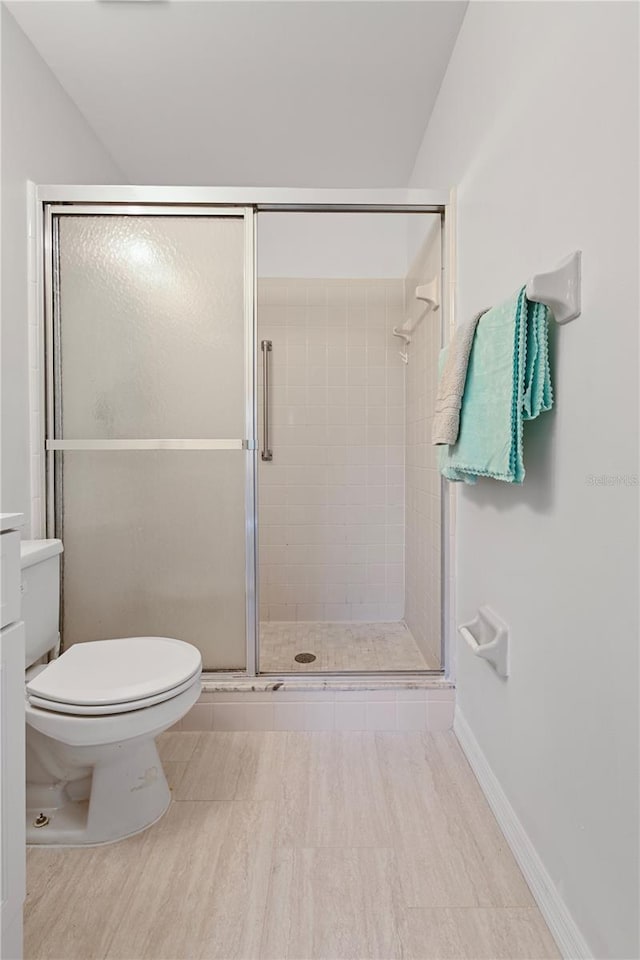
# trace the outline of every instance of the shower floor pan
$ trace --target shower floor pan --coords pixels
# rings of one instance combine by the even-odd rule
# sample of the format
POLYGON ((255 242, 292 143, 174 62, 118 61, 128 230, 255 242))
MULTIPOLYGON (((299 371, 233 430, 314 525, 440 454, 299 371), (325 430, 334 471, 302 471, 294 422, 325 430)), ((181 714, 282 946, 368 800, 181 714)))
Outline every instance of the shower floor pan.
POLYGON ((437 670, 441 665, 427 662, 407 626, 402 622, 315 622, 265 621, 260 624, 260 672, 265 673, 336 673, 345 671, 363 673, 370 671, 388 672, 437 670), (296 655, 311 654, 315 658, 308 662, 296 661, 296 655))

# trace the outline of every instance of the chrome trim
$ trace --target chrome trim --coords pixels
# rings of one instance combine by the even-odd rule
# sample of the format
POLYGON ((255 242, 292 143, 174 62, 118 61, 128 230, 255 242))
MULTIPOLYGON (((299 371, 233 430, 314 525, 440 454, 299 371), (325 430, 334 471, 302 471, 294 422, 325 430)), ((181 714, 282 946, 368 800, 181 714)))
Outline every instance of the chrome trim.
POLYGON ((200 216, 216 218, 221 217, 244 219, 244 209, 240 207, 214 207, 209 205, 201 207, 177 206, 174 202, 169 206, 145 205, 85 203, 75 204, 48 204, 49 208, 53 216, 78 216, 89 215, 98 216, 102 215, 113 216, 139 216, 187 217, 200 216))
POLYGON ((245 479, 245 569, 246 621, 246 675, 256 676, 258 639, 257 590, 257 490, 256 385, 257 378, 256 363, 257 326, 255 305, 256 295, 256 280, 255 211, 249 207, 244 211, 245 223, 244 280, 245 415, 245 429, 248 440, 245 479))
POLYGON ((264 461, 273 461, 273 453, 270 447, 269 414, 269 405, 270 365, 269 358, 272 351, 272 340, 261 340, 261 345, 263 368, 263 382, 262 386, 263 396, 263 447, 260 458, 264 461))
POLYGON ((341 210, 367 210, 384 208, 396 212, 437 212, 449 202, 449 191, 440 189, 416 189, 394 188, 373 189, 293 188, 271 188, 244 186, 230 187, 216 187, 164 185, 89 185, 50 184, 37 186, 37 194, 39 201, 51 203, 102 204, 151 204, 229 206, 241 207, 254 206, 260 209, 308 209, 313 207, 328 208, 337 212, 341 210))
POLYGON ((442 205, 438 203, 430 204, 409 205, 404 203, 374 203, 368 204, 346 203, 334 203, 328 202, 272 203, 258 203, 254 206, 260 212, 285 212, 289 213, 296 212, 359 213, 393 213, 416 214, 436 214, 442 212, 442 205))
POLYGON ((72 439, 68 440, 58 439, 46 440, 46 451, 64 450, 73 451, 90 451, 155 450, 240 450, 247 449, 247 441, 240 439, 72 439))
POLYGON ((258 364, 257 346, 258 342, 258 302, 259 298, 258 285, 258 269, 259 217, 256 209, 253 208, 253 306, 253 334, 251 344, 251 353, 253 361, 253 377, 254 391, 253 395, 254 451, 253 461, 254 465, 254 506, 253 510, 255 563, 254 646, 254 676, 260 676, 260 606, 261 590, 259 560, 260 556, 260 514, 259 495, 260 463, 258 457, 258 364))
MULTIPOLYGON (((448 549, 448 511, 447 507, 449 492, 445 479, 440 475, 439 480, 440 545, 440 574, 439 597, 440 609, 439 613, 440 635, 440 661, 442 669, 447 671, 448 663, 447 645, 445 641, 448 619, 446 608, 449 600, 448 566, 445 554, 448 549)), ((446 277, 447 245, 449 233, 444 212, 441 216, 441 234, 440 238, 441 256, 441 297, 442 305, 440 313, 440 350, 448 343, 450 298, 446 277)))
POLYGON ((55 451, 191 450, 232 450, 247 451, 245 474, 245 502, 246 574, 245 585, 246 607, 246 674, 255 675, 257 636, 255 518, 257 457, 256 453, 255 370, 255 335, 254 293, 255 257, 253 228, 255 213, 252 208, 187 207, 134 207, 130 205, 66 205, 45 203, 46 228, 44 236, 45 262, 45 288, 47 308, 47 362, 48 416, 45 443, 47 461, 50 466, 48 477, 47 523, 50 537, 59 532, 62 516, 61 483, 54 481, 54 467, 61 480, 62 459, 55 451), (73 215, 183 216, 202 216, 242 219, 245 225, 244 260, 245 291, 244 295, 245 413, 247 439, 179 439, 175 438, 123 439, 59 439, 62 432, 60 408, 62 394, 61 389, 59 337, 59 297, 53 296, 57 287, 58 269, 54 268, 52 246, 57 235, 60 217, 73 215))
POLYGON ((35 182, 28 180, 27 185, 27 230, 30 246, 33 245, 34 258, 30 260, 28 273, 33 299, 29 296, 28 313, 29 323, 36 324, 36 349, 35 354, 38 374, 37 399, 39 415, 38 420, 38 431, 30 436, 29 446, 31 470, 30 494, 32 499, 37 498, 41 505, 39 512, 39 523, 34 522, 36 518, 32 513, 30 527, 30 536, 35 539, 46 537, 47 497, 47 460, 45 449, 47 399, 46 394, 46 365, 44 299, 44 222, 42 205, 37 200, 37 188, 35 182), (37 458, 37 470, 35 461, 31 458, 34 454, 37 458))
MULTIPOLYGON (((53 318, 54 308, 53 283, 53 223, 50 210, 45 208, 43 222, 42 250, 43 256, 44 298, 45 365, 43 369, 45 380, 45 451, 47 438, 55 435, 54 400, 54 388, 55 380, 54 357, 57 352, 54 347, 54 322, 53 318)), ((53 452, 45 452, 46 467, 46 536, 52 539, 55 535, 55 521, 56 513, 54 472, 55 468, 53 452)))
MULTIPOLYGON (((45 206, 44 250, 45 258, 45 308, 47 343, 47 434, 54 437, 54 423, 48 424, 53 407, 49 393, 53 394, 53 338, 51 249, 52 215, 101 214, 192 216, 199 215, 241 216, 252 220, 252 328, 246 344, 247 368, 251 358, 252 374, 247 380, 247 411, 252 408, 252 430, 247 427, 246 513, 247 561, 247 673, 255 675, 259 625, 257 616, 259 585, 256 571, 258 534, 257 513, 256 368, 257 358, 256 249, 256 211, 301 211, 407 213, 440 213, 451 237, 453 233, 451 193, 441 190, 385 189, 381 190, 285 189, 279 188, 68 185, 38 185, 37 201, 45 206)), ((47 447, 47 536, 53 536, 55 513, 53 471, 54 448, 47 447)), ((449 611, 441 599, 443 666, 448 677, 452 670, 452 654, 448 632, 449 611)), ((449 575, 453 558, 444 556, 443 546, 449 543, 449 517, 442 497, 442 526, 441 563, 449 575)), ((359 676, 394 679, 405 676, 404 672, 372 673, 315 674, 323 682, 344 676, 352 678, 359 676)), ((453 293, 450 275, 452 250, 448 250, 444 273, 447 278, 446 290, 451 295, 447 314, 453 313, 453 293)), ((407 678, 419 676, 442 676, 441 670, 406 673, 407 678)), ((268 676, 300 679, 301 674, 268 676)), ((210 677, 229 677, 229 673, 210 673, 210 677)))
MULTIPOLYGON (((51 274, 51 349, 50 353, 51 375, 50 381, 51 385, 50 415, 54 434, 45 434, 45 456, 48 468, 47 475, 50 479, 50 493, 53 505, 50 524, 51 530, 50 537, 62 538, 64 507, 63 486, 64 482, 63 465, 63 457, 46 450, 47 438, 62 430, 62 393, 60 387, 62 380, 61 330, 60 299, 60 253, 59 222, 47 212, 47 220, 50 224, 50 254, 49 263, 51 274)), ((65 557, 61 556, 60 561, 59 584, 58 639, 57 649, 59 653, 64 648, 64 606, 65 584, 65 557)))
MULTIPOLYGON (((53 332, 54 392, 53 400, 54 436, 62 434, 63 424, 63 399, 61 386, 62 382, 61 310, 60 273, 60 247, 59 224, 55 217, 52 221, 53 227, 53 332), (56 389, 59 383, 61 389, 56 389)), ((55 537, 61 538, 63 525, 64 511, 63 486, 64 488, 63 457, 53 454, 54 460, 55 512, 55 537)), ((64 594, 64 558, 60 562, 61 572, 61 596, 60 619, 62 625, 62 602, 64 594)))
MULTIPOLYGON (((453 613, 451 591, 455 561, 452 555, 451 528, 451 497, 456 495, 452 485, 440 476, 440 524, 441 532, 440 555, 440 595, 441 665, 446 679, 453 682, 455 676, 454 651, 453 645, 455 641, 451 620, 453 613)), ((452 190, 449 199, 441 215, 441 231, 442 303, 440 333, 441 348, 449 343, 455 316, 455 279, 454 275, 455 255, 456 221, 455 194, 452 190)))

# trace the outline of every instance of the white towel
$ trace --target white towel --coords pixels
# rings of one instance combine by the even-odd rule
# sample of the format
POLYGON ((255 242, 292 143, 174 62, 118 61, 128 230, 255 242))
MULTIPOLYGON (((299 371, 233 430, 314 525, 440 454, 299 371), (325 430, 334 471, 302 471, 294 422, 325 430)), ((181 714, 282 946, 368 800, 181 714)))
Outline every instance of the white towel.
POLYGON ((478 322, 487 309, 483 309, 472 320, 457 328, 447 350, 446 357, 439 381, 432 428, 432 445, 448 444, 455 445, 460 427, 460 413, 470 354, 478 322))

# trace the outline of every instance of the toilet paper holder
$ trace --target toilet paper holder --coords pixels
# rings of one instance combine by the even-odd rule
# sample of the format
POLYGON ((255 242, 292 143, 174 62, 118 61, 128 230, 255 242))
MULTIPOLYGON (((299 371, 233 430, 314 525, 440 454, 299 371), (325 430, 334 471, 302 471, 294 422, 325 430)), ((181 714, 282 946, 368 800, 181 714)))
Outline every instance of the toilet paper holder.
POLYGON ((477 615, 471 620, 459 626, 458 631, 474 654, 488 661, 500 677, 509 677, 509 628, 487 605, 479 608, 477 615))

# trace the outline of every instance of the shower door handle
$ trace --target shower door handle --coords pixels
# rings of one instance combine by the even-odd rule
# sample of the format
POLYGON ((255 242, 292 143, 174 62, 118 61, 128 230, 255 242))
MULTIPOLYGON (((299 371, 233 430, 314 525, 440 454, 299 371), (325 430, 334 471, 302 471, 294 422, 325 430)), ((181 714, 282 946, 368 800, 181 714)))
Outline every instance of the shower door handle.
POLYGON ((272 351, 272 340, 262 340, 261 345, 263 360, 263 446, 261 457, 262 461, 272 461, 273 454, 270 448, 269 425, 269 385, 270 365, 269 356, 272 351))

